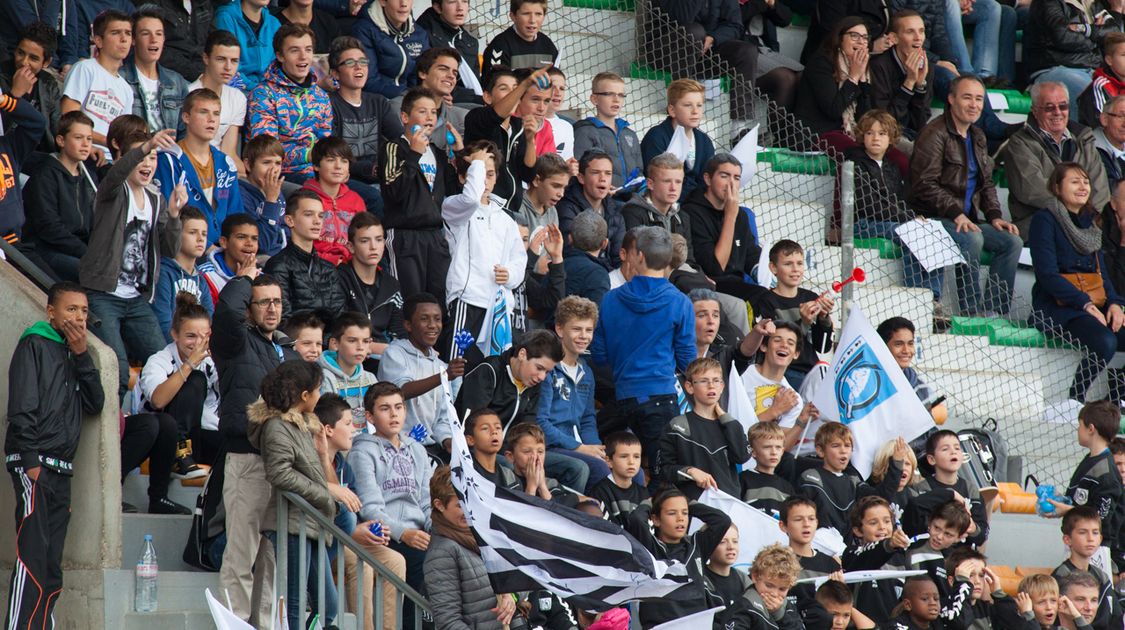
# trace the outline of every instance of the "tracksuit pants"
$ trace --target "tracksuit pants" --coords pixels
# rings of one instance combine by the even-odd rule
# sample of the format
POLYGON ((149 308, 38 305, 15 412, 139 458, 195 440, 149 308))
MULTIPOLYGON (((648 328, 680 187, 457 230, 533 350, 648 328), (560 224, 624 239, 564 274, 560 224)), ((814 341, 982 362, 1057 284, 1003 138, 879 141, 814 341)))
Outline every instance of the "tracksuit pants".
POLYGON ((17 500, 15 509, 17 555, 11 578, 9 601, 5 627, 35 630, 54 628, 52 612, 62 589, 62 573, 61 562, 67 529, 70 518, 71 478, 40 466, 38 480, 33 480, 20 468, 10 470, 17 500))

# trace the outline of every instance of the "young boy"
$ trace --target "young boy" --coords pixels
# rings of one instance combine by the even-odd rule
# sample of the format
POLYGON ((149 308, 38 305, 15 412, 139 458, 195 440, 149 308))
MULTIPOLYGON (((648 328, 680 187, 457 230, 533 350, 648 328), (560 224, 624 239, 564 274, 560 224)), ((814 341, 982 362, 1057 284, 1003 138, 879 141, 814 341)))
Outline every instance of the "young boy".
POLYGON ((1088 572, 1096 578, 1099 586, 1098 616, 1090 622, 1095 628, 1121 628, 1122 613, 1113 582, 1119 571, 1111 559, 1111 571, 1108 575, 1103 569, 1091 564, 1091 560, 1103 543, 1103 522, 1096 509, 1091 506, 1075 506, 1064 515, 1062 525, 1063 541, 1069 550, 1069 556, 1051 573, 1056 580, 1060 580, 1075 572, 1088 572))
POLYGON ((535 422, 540 392, 540 385, 564 356, 561 344, 553 332, 541 330, 528 332, 524 339, 499 355, 489 356, 466 374, 456 398, 456 407, 458 414, 487 408, 492 410, 502 419, 504 433, 509 427, 522 422, 535 422))
POLYGON ((334 265, 317 256, 314 250, 314 243, 320 236, 323 223, 323 205, 318 195, 311 190, 301 189, 287 197, 285 221, 290 230, 291 238, 289 244, 266 263, 264 271, 280 283, 283 290, 283 319, 294 313, 308 310, 317 311, 323 319, 329 320, 342 310, 345 300, 334 265))
POLYGON ((694 313, 690 300, 667 281, 664 274, 672 257, 671 238, 665 230, 653 227, 637 228, 635 249, 628 252, 626 259, 635 274, 628 283, 607 293, 600 308, 600 316, 591 347, 591 357, 595 364, 609 366, 614 373, 615 393, 620 412, 641 441, 644 455, 654 464, 663 427, 678 414, 675 373, 686 368, 696 358, 694 313))
MULTIPOLYGON (((801 568, 800 579, 815 578, 833 574, 842 570, 838 559, 815 549, 812 544, 818 525, 815 503, 804 497, 793 496, 782 503, 779 515, 779 526, 789 539, 788 547, 796 554, 801 568)), ((815 587, 813 583, 796 584, 791 590, 792 600, 799 610, 804 610, 811 606, 815 596, 815 587)))
POLYGON ((986 557, 978 551, 967 546, 962 546, 950 553, 946 560, 947 581, 951 588, 951 594, 942 600, 941 620, 952 627, 986 630, 1038 630, 1038 623, 1028 619, 1021 614, 1014 599, 1008 596, 1000 587, 1000 581, 993 571, 986 566, 986 557), (990 589, 991 599, 983 598, 985 588, 990 589))
POLYGON ((610 289, 608 262, 600 257, 608 245, 606 221, 594 210, 584 210, 570 222, 569 247, 565 252, 564 265, 566 288, 566 294, 580 296, 590 300, 595 304, 600 304, 605 295, 610 289))
POLYGON ((296 314, 286 321, 284 332, 293 343, 293 349, 303 361, 318 363, 323 352, 323 341, 325 325, 313 312, 296 314))
POLYGON ((548 70, 553 92, 547 109, 546 120, 551 126, 556 143, 555 151, 564 161, 569 161, 575 158, 574 141, 575 137, 573 124, 570 119, 559 116, 559 112, 565 108, 565 97, 568 88, 567 79, 563 71, 553 64, 548 70))
POLYGON ((178 73, 159 64, 160 58, 164 51, 166 22, 163 10, 158 7, 141 5, 131 18, 134 45, 131 55, 125 59, 120 69, 120 76, 130 85, 133 92, 132 114, 139 116, 145 120, 151 130, 180 129, 182 125, 180 118, 181 105, 188 92, 186 79, 178 73))
POLYGON ((663 428, 653 474, 657 481, 675 485, 691 497, 698 497, 704 489, 713 488, 738 497, 740 489, 737 467, 750 458, 745 430, 737 419, 722 410, 718 403, 725 383, 720 364, 712 358, 699 358, 691 362, 685 371, 684 389, 692 403, 691 411, 676 417, 663 428))
POLYGON ((687 242, 687 255, 685 261, 695 264, 690 218, 682 210, 678 202, 684 181, 683 162, 670 152, 655 156, 647 165, 645 191, 634 195, 623 205, 622 212, 626 230, 641 225, 652 225, 664 227, 672 233, 681 235, 687 242))
POLYGON ((407 336, 403 324, 403 300, 397 280, 380 265, 385 247, 385 237, 382 223, 374 213, 360 212, 354 217, 348 227, 348 247, 351 254, 351 260, 337 268, 346 299, 345 309, 366 314, 371 322, 371 339, 368 350, 369 357, 380 357, 394 339, 407 336))
POLYGON ((49 153, 56 151, 55 132, 58 128, 60 120, 59 102, 61 91, 60 80, 52 67, 59 41, 57 31, 49 25, 40 21, 25 24, 11 53, 11 58, 4 62, 0 62, 0 92, 28 102, 43 116, 47 124, 38 140, 37 149, 42 152, 49 153))
MULTIPOLYGON (((430 515, 432 507, 429 494, 429 481, 433 472, 424 448, 403 430, 407 420, 404 398, 399 387, 391 383, 381 382, 371 386, 364 396, 364 408, 367 422, 373 425, 374 433, 363 433, 356 438, 347 460, 355 476, 355 490, 362 504, 358 517, 364 521, 378 520, 389 527, 391 536, 390 548, 406 558, 406 582, 415 589, 421 589, 423 581, 422 565, 429 543, 430 515)), ((414 606, 404 602, 404 625, 413 625, 414 606)))
POLYGON ((407 298, 403 304, 403 321, 406 337, 393 340, 383 352, 378 368, 379 381, 389 381, 402 388, 410 418, 424 426, 426 437, 423 441, 430 453, 444 459, 449 457, 451 433, 450 420, 447 416, 444 391, 441 387, 443 371, 450 382, 464 376, 465 360, 459 357, 445 364, 434 347, 441 335, 443 314, 440 301, 429 293, 417 293, 407 298))
POLYGON ((424 291, 444 299, 450 262, 449 246, 443 233, 442 202, 457 189, 454 168, 449 162, 448 156, 429 140, 434 133, 444 135, 447 129, 435 129, 438 98, 426 88, 412 88, 403 96, 401 120, 406 132, 401 137, 383 144, 380 163, 382 170, 382 195, 385 201, 384 225, 388 232, 388 258, 405 296, 424 291))
POLYGON ((694 79, 678 79, 669 84, 667 92, 667 119, 646 133, 641 143, 642 159, 646 165, 655 157, 667 151, 677 128, 683 128, 688 144, 686 155, 677 157, 684 161, 685 178, 679 201, 684 200, 691 191, 704 185, 703 170, 715 153, 714 145, 710 137, 698 128, 702 120, 705 97, 705 87, 694 79))
POLYGON ((351 406, 354 424, 357 432, 364 432, 368 429, 364 409, 364 396, 369 388, 377 382, 375 375, 363 369, 363 362, 368 356, 368 342, 371 332, 371 322, 361 313, 345 311, 335 318, 329 338, 329 350, 322 353, 318 361, 323 369, 324 376, 321 386, 322 393, 335 392, 351 406))
POLYGON ((1030 616, 1039 626, 1039 630, 1046 630, 1058 628, 1059 606, 1060 596, 1058 582, 1051 576, 1044 574, 1033 574, 1022 578, 1018 585, 1017 603, 1024 617, 1029 618, 1027 609, 1030 605, 1030 616))
POLYGON ((366 206, 362 198, 348 187, 349 165, 353 160, 351 149, 343 139, 333 136, 327 136, 316 141, 312 149, 310 160, 317 175, 305 181, 304 188, 314 191, 320 199, 325 210, 322 216, 323 226, 320 237, 314 242, 314 248, 319 256, 334 266, 349 262, 351 255, 347 236, 350 223, 358 213, 366 211, 366 206))
MULTIPOLYGON (((846 583, 830 579, 817 588, 815 594, 816 607, 801 611, 806 630, 847 630, 852 627, 858 630, 869 630, 875 628, 875 624, 854 607, 852 593, 846 583)), ((889 630, 903 630, 900 628, 892 628, 889 630)))
MULTIPOLYGON (((535 155, 538 157, 548 153, 556 153, 556 147, 552 124, 546 120, 547 113, 554 91, 552 86, 548 83, 547 85, 533 84, 521 97, 514 114, 524 122, 529 144, 533 140, 535 155)), ((516 78, 519 80, 531 75, 532 69, 515 69, 516 78)))
MULTIPOLYGON (((905 561, 903 552, 909 545, 909 539, 895 521, 891 506, 884 498, 875 496, 866 496, 857 500, 849 515, 851 541, 845 549, 841 563, 845 571, 870 570, 902 570, 905 561)), ((855 587, 855 607, 877 623, 888 621, 899 598, 900 584, 897 579, 860 582, 855 587)))
POLYGON ((242 212, 253 218, 257 225, 255 238, 257 247, 256 251, 268 256, 276 255, 284 248, 289 239, 288 228, 284 221, 285 199, 282 195, 284 149, 277 138, 266 133, 251 138, 243 147, 243 169, 246 175, 238 181, 243 204, 242 212))
POLYGON ((521 422, 511 427, 507 432, 504 456, 511 464, 518 482, 518 489, 545 500, 555 501, 568 507, 576 507, 580 500, 585 499, 578 490, 563 485, 548 475, 545 468, 546 448, 543 431, 537 424, 530 422, 521 422))
MULTIPOLYGON (((479 54, 479 43, 476 37, 465 28, 469 13, 468 4, 459 0, 431 0, 431 6, 418 17, 417 24, 426 30, 429 34, 431 49, 445 47, 452 48, 458 53, 479 83, 481 78, 479 54)), ((456 86, 451 95, 453 103, 468 103, 481 104, 481 99, 472 89, 465 87, 464 82, 458 78, 456 86)))
POLYGON ((472 453, 476 472, 493 482, 496 486, 515 490, 519 490, 519 482, 510 468, 499 464, 498 457, 503 447, 504 439, 504 430, 498 415, 490 409, 485 408, 471 412, 464 422, 466 442, 472 453))
POLYGON ((911 570, 926 570, 928 575, 944 594, 946 590, 946 582, 945 560, 948 550, 962 539, 970 526, 971 520, 963 502, 954 500, 941 505, 930 513, 927 535, 917 537, 907 550, 905 556, 906 569, 911 570))
POLYGON ((219 238, 222 223, 228 215, 243 211, 243 206, 236 163, 211 143, 215 136, 221 110, 220 96, 208 89, 202 88, 187 94, 180 117, 186 129, 186 135, 171 150, 160 154, 156 170, 155 181, 164 197, 170 196, 175 187, 181 184, 185 185, 189 196, 188 205, 200 209, 207 220, 207 247, 211 247, 219 238))
POLYGON ((601 72, 595 76, 592 82, 590 99, 595 108, 595 115, 574 124, 574 154, 581 157, 590 149, 599 149, 614 157, 613 170, 613 188, 620 188, 633 179, 642 175, 644 161, 642 157, 640 141, 625 119, 619 118, 626 96, 626 85, 622 77, 612 72, 601 72))
POLYGON ((959 476, 958 472, 965 459, 957 434, 952 431, 942 429, 933 434, 926 440, 926 460, 934 470, 934 474, 926 477, 915 485, 918 495, 910 504, 908 509, 913 515, 908 522, 928 523, 928 514, 939 505, 953 499, 968 502, 972 521, 966 533, 965 542, 978 547, 984 544, 988 535, 987 513, 978 488, 959 476))
POLYGON ((590 495, 601 502, 606 518, 624 527, 629 515, 639 505, 650 497, 643 483, 635 482, 641 469, 641 443, 635 434, 625 431, 618 431, 607 436, 605 440, 605 452, 609 463, 610 475, 597 481, 590 490, 590 495))
POLYGON ((180 212, 181 232, 177 250, 174 256, 165 256, 161 258, 160 272, 152 302, 152 308, 166 343, 172 343, 170 331, 179 293, 189 293, 211 315, 214 311, 213 299, 205 278, 196 267, 196 262, 205 252, 208 228, 206 216, 195 206, 187 206, 180 212))
POLYGON ((540 31, 549 7, 546 0, 511 0, 509 16, 513 25, 492 39, 484 51, 481 75, 487 77, 495 66, 505 66, 514 70, 523 69, 538 69, 553 65, 558 55, 558 49, 547 35, 540 31))
MULTIPOLYGON (((84 162, 89 157, 92 146, 93 121, 80 110, 61 116, 55 141, 58 152, 53 155, 54 159, 43 160, 42 166, 28 181, 22 193, 27 210, 23 233, 24 244, 31 247, 54 275, 62 280, 77 281, 79 260, 86 252, 93 212, 96 185, 84 162)), ((18 134, 20 127, 16 127, 10 134, 18 134)))
POLYGON ((570 167, 558 154, 548 153, 538 157, 535 166, 535 175, 523 197, 519 213, 526 220, 529 235, 548 225, 559 225, 559 219, 556 207, 563 196, 570 177, 570 167))
POLYGON ((272 46, 275 35, 281 27, 280 21, 264 8, 270 3, 260 0, 238 0, 215 8, 213 30, 224 30, 234 34, 240 42, 240 56, 238 70, 239 81, 244 92, 249 93, 262 81, 268 67, 274 58, 272 46))
POLYGON ((742 619, 745 626, 754 630, 795 630, 803 627, 799 614, 795 608, 789 605, 787 597, 788 593, 798 578, 800 571, 800 565, 793 551, 777 544, 764 547, 755 558, 750 570, 752 587, 745 592, 742 610, 737 612, 735 618, 742 619))
POLYGON ((817 456, 822 459, 822 467, 809 469, 801 473, 798 490, 816 503, 818 522, 823 526, 835 528, 845 538, 850 531, 849 522, 849 512, 856 500, 857 486, 863 481, 854 475, 854 468, 849 467, 853 446, 853 437, 847 425, 840 423, 825 423, 816 431, 815 446, 817 456))
POLYGON ((223 221, 218 246, 207 253, 203 263, 199 263, 198 268, 207 281, 213 302, 217 304, 219 294, 228 281, 237 275, 239 269, 255 265, 259 246, 258 225, 253 216, 239 212, 229 216, 223 221))
POLYGON ((753 507, 773 516, 778 516, 783 505, 795 492, 791 484, 776 472, 777 468, 785 454, 784 447, 785 432, 776 422, 760 421, 751 427, 748 433, 748 443, 754 464, 754 468, 744 468, 739 476, 742 500, 753 507))
POLYGON ((805 275, 805 254, 803 248, 795 241, 783 239, 771 246, 769 254, 769 270, 777 279, 777 286, 759 294, 751 302, 755 318, 771 318, 775 323, 786 322, 796 324, 801 330, 802 348, 785 372, 786 379, 795 389, 800 390, 805 377, 818 360, 817 350, 824 347, 831 337, 834 326, 830 314, 835 302, 827 293, 819 296, 812 291, 799 287, 805 275))
POLYGON ((120 116, 132 112, 134 95, 132 88, 125 79, 120 76, 119 71, 132 46, 132 25, 129 16, 117 10, 107 10, 97 15, 92 26, 92 39, 96 52, 92 58, 82 60, 72 66, 66 77, 60 109, 62 113, 80 110, 89 116, 94 123, 93 141, 96 149, 109 154, 109 147, 106 137, 110 123, 120 116))
POLYGON ((808 433, 816 434, 820 425, 811 403, 806 405, 786 377, 788 368, 801 350, 802 344, 801 329, 791 322, 774 323, 774 332, 766 338, 760 362, 750 366, 743 374, 743 381, 761 423, 773 422, 783 429, 784 437, 783 447, 787 450, 798 444, 798 455, 812 450, 808 433))
POLYGON ((1089 87, 1078 96, 1079 121, 1093 128, 1098 128, 1098 117, 1109 103, 1117 96, 1125 93, 1125 33, 1106 33, 1102 41, 1103 63, 1093 74, 1093 80, 1089 87))
POLYGON ((602 216, 607 222, 609 245, 600 256, 614 267, 621 265, 620 249, 625 232, 625 225, 621 209, 621 203, 612 197, 613 160, 609 154, 599 149, 591 149, 580 156, 576 181, 567 187, 563 197, 557 204, 560 228, 565 236, 571 234, 573 220, 583 211, 592 210, 602 216))
POLYGON ((928 576, 922 576, 918 575, 907 578, 904 584, 901 605, 902 613, 885 627, 892 630, 943 630, 947 625, 940 619, 941 607, 941 600, 937 586, 928 576))
POLYGON ((241 47, 238 39, 232 32, 221 30, 213 30, 208 35, 203 48, 203 73, 193 82, 188 85, 189 92, 205 87, 220 96, 221 109, 217 131, 211 140, 211 144, 222 151, 232 162, 241 166, 238 150, 240 134, 245 122, 247 106, 247 99, 244 93, 230 84, 238 73, 241 56, 241 47))

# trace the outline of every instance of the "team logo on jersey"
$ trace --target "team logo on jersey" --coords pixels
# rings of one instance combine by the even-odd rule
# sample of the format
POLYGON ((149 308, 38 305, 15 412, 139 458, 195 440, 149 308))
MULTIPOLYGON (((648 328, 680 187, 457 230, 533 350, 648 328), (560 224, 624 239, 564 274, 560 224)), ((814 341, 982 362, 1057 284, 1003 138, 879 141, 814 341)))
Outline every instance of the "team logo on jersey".
POLYGON ((1088 490, 1084 488, 1079 488, 1075 490, 1074 498, 1074 502, 1078 505, 1085 505, 1087 502, 1089 497, 1088 494, 1088 490))

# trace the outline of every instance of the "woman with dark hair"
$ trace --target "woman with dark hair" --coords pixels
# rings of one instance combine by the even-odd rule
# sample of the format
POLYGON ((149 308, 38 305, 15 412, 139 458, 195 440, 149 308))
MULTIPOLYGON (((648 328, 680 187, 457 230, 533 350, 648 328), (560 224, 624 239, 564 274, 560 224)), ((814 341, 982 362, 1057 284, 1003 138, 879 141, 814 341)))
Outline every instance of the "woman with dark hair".
MULTIPOLYGON (((811 15, 811 21, 800 57, 802 63, 809 64, 818 53, 821 44, 831 37, 834 27, 847 17, 858 18, 867 28, 873 54, 879 54, 891 47, 892 41, 889 37, 889 27, 892 10, 886 0, 816 0, 811 15)), ((791 4, 794 11, 802 12, 800 8, 791 4)))
MULTIPOLYGON (((1067 333, 1084 347, 1084 356, 1077 369, 1067 401, 1049 406, 1045 420, 1073 423, 1091 384, 1118 350, 1125 349, 1125 299, 1114 289, 1102 251, 1102 231, 1096 220, 1097 214, 1090 201, 1091 189, 1088 173, 1075 162, 1063 162, 1056 166, 1047 184, 1054 198, 1049 206, 1033 215, 1027 242, 1033 259, 1036 281, 1032 291, 1033 319, 1036 326, 1049 333, 1067 333)), ((1110 400, 1121 401, 1121 389, 1112 377, 1110 400)))

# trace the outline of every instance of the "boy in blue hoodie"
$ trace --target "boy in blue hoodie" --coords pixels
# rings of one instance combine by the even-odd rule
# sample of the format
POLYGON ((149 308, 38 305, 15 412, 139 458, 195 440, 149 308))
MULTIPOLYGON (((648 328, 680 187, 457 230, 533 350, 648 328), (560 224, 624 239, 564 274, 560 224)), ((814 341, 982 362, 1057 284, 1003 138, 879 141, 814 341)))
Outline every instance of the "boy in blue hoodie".
POLYGON ((238 213, 228 216, 223 222, 217 248, 212 249, 198 266, 198 270, 205 278, 214 303, 218 304, 218 296, 229 280, 236 276, 240 265, 247 266, 252 263, 256 264, 256 260, 259 249, 259 228, 253 217, 248 214, 238 213))
POLYGON ((353 423, 357 433, 367 432, 367 425, 363 404, 364 396, 369 388, 377 382, 375 375, 363 369, 363 362, 367 357, 372 324, 366 316, 356 312, 343 312, 334 319, 329 341, 329 349, 322 353, 318 361, 324 372, 324 378, 321 384, 321 393, 335 392, 348 403, 352 411, 353 423))
POLYGON ((676 372, 684 370, 696 356, 694 311, 690 300, 665 279, 665 272, 671 261, 673 250, 670 234, 661 227, 640 227, 634 229, 636 241, 633 249, 623 250, 624 263, 635 273, 628 283, 607 293, 602 302, 600 316, 591 347, 591 355, 594 363, 611 366, 614 376, 616 398, 620 413, 628 419, 629 426, 640 438, 644 456, 654 458, 664 425, 679 413, 676 401, 676 372))
POLYGON ((240 43, 241 55, 239 62, 238 75, 243 91, 248 94, 256 85, 262 81, 266 70, 274 58, 273 42, 274 36, 281 26, 280 21, 264 8, 269 4, 268 0, 242 0, 230 2, 214 10, 213 30, 225 30, 235 34, 240 43))
POLYGON ((29 101, 0 94, 0 114, 9 115, 7 132, 0 134, 0 236, 11 243, 17 241, 24 222, 25 216, 19 182, 19 175, 22 163, 34 150, 47 126, 47 121, 29 101))
POLYGON ((198 303, 204 307, 209 315, 213 315, 214 310, 213 299, 205 277, 196 266, 196 262, 205 252, 208 232, 207 219, 199 209, 193 206, 185 206, 181 211, 180 216, 182 228, 178 248, 173 257, 165 256, 161 259, 160 272, 152 302, 152 307, 166 342, 173 342, 170 332, 178 294, 182 292, 192 294, 198 303))
POLYGON ((244 144, 242 152, 245 176, 238 181, 242 200, 242 212, 254 218, 258 227, 257 248, 263 255, 272 256, 280 252, 288 243, 289 231, 284 221, 286 203, 282 191, 283 174, 282 167, 285 156, 284 148, 277 138, 268 134, 259 134, 244 144))

